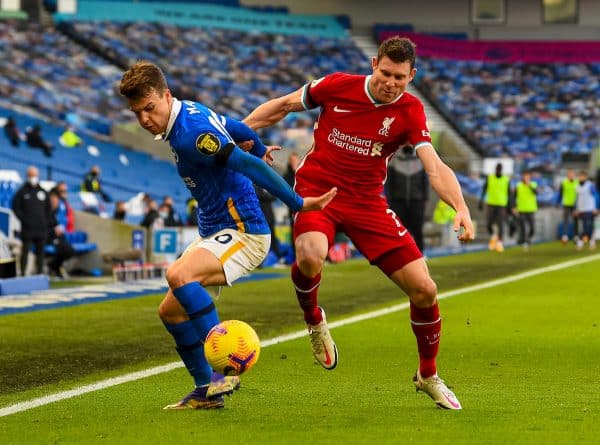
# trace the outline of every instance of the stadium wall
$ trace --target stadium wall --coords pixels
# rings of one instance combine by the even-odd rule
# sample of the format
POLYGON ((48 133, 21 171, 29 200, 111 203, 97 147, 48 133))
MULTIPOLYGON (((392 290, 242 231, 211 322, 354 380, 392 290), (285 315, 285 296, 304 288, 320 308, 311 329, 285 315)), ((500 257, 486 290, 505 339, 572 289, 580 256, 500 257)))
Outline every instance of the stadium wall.
POLYGON ((243 6, 252 6, 269 4, 275 6, 287 6, 291 14, 345 14, 350 16, 353 28, 370 28, 376 23, 391 23, 412 24, 417 32, 467 32, 470 37, 485 40, 600 40, 600 0, 578 0, 579 24, 543 25, 542 0, 506 0, 506 23, 498 25, 475 25, 471 23, 470 12, 471 0, 423 0, 416 2, 377 0, 364 1, 360 0, 330 0, 326 2, 319 0, 305 0, 301 2, 293 0, 241 0, 243 6))

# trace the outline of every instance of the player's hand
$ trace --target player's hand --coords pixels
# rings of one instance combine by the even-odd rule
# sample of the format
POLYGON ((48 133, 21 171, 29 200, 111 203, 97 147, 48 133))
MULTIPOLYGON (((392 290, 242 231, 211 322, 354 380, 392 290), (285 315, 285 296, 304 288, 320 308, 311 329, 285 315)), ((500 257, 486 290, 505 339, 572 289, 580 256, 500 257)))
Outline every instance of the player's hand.
POLYGON ((453 230, 458 234, 457 238, 462 242, 468 242, 474 240, 475 236, 474 227, 469 214, 468 210, 458 210, 454 219, 454 223, 453 230), (461 234, 461 228, 463 229, 461 234))
POLYGON ((272 152, 281 150, 281 146, 267 146, 267 150, 262 158, 269 166, 273 165, 274 160, 272 156, 272 152))
POLYGON ((242 149, 243 151, 248 152, 252 149, 254 145, 254 141, 252 140, 246 140, 248 141, 236 142, 236 145, 242 149))
POLYGON ((318 197, 308 197, 304 198, 304 203, 301 211, 321 210, 327 206, 335 196, 337 192, 337 188, 333 186, 329 191, 322 195, 318 197))

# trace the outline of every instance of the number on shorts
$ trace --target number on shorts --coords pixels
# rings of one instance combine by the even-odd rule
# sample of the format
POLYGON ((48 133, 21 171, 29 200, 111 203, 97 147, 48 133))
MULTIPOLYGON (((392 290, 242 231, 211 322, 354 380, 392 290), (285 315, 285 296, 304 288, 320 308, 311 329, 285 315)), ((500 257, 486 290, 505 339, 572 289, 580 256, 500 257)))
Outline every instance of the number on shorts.
POLYGON ((215 240, 218 242, 222 244, 228 244, 232 239, 233 238, 231 234, 221 234, 217 236, 216 235, 215 240))

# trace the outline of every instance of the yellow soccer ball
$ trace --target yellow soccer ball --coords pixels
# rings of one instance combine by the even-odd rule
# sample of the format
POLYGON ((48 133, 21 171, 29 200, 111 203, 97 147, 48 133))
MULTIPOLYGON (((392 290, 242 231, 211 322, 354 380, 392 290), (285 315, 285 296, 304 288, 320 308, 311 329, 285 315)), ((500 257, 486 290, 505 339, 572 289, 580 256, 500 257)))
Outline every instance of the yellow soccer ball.
POLYGON ((254 329, 248 324, 242 321, 236 320, 228 320, 220 323, 212 328, 207 335, 204 346, 204 350, 206 358, 211 367, 217 372, 227 376, 235 375, 239 375, 251 369, 258 360, 260 352, 260 341, 254 329))

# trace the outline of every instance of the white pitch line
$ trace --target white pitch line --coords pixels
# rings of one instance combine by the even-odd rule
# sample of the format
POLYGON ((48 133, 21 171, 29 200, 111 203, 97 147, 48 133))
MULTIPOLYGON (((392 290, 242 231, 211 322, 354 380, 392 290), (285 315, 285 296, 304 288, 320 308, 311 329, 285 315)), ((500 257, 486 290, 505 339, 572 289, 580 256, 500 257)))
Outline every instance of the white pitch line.
MULTIPOLYGON (((35 408, 41 406, 82 395, 88 393, 97 391, 121 384, 164 373, 183 367, 182 363, 178 361, 140 371, 127 374, 117 377, 111 378, 70 390, 64 391, 23 402, 16 403, 0 409, 0 417, 6 416, 35 408)), ((521 280, 538 275, 571 267, 600 259, 600 253, 580 259, 572 260, 540 268, 494 280, 445 292, 438 295, 438 300, 489 288, 521 280)), ((403 303, 328 323, 330 328, 334 328, 371 319, 409 308, 409 302, 403 303)), ((262 347, 266 347, 300 338, 307 335, 306 330, 301 330, 260 342, 262 347)))

